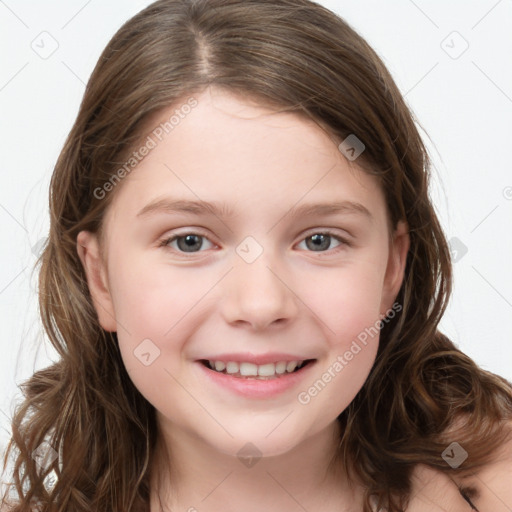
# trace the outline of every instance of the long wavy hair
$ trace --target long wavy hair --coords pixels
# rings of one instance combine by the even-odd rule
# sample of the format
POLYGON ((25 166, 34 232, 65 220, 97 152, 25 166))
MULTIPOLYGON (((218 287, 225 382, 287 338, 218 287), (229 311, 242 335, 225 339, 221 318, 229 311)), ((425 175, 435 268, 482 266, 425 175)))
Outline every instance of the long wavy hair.
POLYGON ((125 23, 106 46, 88 82, 77 117, 56 164, 50 186, 50 232, 39 262, 39 307, 45 331, 60 357, 57 362, 39 371, 20 385, 25 399, 17 405, 12 421, 12 436, 4 458, 4 473, 9 464, 10 483, 2 498, 13 512, 29 511, 36 504, 41 511, 72 512, 140 512, 149 510, 150 476, 157 438, 155 408, 137 391, 123 364, 115 334, 101 329, 89 292, 85 273, 77 254, 77 235, 82 229, 101 233, 102 219, 116 191, 112 190, 104 198, 94 193, 112 178, 136 143, 147 134, 148 121, 170 106, 213 85, 281 111, 292 112, 316 122, 338 142, 354 133, 367 147, 356 162, 380 181, 393 228, 401 218, 408 222, 411 242, 403 284, 396 299, 403 311, 382 322, 378 354, 365 385, 338 418, 342 428, 336 461, 366 484, 364 512, 370 512, 372 499, 392 512, 404 510, 410 495, 412 470, 420 462, 445 473, 471 471, 485 464, 507 435, 505 420, 512 418, 512 383, 479 367, 437 329, 451 291, 452 273, 449 247, 429 197, 429 180, 431 163, 412 114, 384 64, 372 48, 341 17, 308 0, 158 0, 125 23), (454 438, 470 455, 459 468, 452 469, 440 455, 454 438), (43 467, 34 455, 46 441, 48 463, 43 467), (59 477, 53 485, 47 485, 52 470, 59 477))

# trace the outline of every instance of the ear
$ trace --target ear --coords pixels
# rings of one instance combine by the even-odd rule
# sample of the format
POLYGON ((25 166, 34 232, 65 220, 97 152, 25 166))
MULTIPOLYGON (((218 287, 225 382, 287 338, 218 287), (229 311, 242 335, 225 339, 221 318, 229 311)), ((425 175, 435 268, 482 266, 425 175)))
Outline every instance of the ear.
POLYGON ((381 306, 381 313, 384 314, 391 308, 398 294, 404 278, 407 255, 410 247, 410 240, 409 231, 407 223, 403 221, 399 221, 391 239, 389 245, 389 251, 388 262, 384 279, 381 306))
POLYGON ((96 234, 88 231, 81 231, 77 237, 77 251, 85 271, 89 289, 93 302, 101 326, 105 331, 115 332, 117 327, 112 299, 109 291, 106 268, 106 264, 102 260, 98 238, 96 234))

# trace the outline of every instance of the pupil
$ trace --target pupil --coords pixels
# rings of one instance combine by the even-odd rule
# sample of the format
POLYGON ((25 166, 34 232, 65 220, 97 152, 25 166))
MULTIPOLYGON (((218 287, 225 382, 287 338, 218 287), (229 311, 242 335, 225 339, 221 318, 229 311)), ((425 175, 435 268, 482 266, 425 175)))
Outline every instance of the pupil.
POLYGON ((186 235, 179 238, 178 241, 178 245, 180 249, 186 252, 192 252, 196 248, 200 248, 202 244, 199 236, 195 235, 186 235), (186 242, 184 244, 180 243, 182 240, 186 242))
POLYGON ((322 234, 315 234, 307 239, 312 241, 312 245, 307 248, 311 248, 316 251, 319 249, 326 249, 329 247, 330 241, 330 235, 322 234))

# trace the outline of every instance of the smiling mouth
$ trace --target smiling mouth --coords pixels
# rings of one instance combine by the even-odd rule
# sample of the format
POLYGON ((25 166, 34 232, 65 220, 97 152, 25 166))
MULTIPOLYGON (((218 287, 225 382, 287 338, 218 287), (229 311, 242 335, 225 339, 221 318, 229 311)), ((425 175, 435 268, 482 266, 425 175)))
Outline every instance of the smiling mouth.
POLYGON ((223 368, 222 370, 218 370, 211 366, 209 360, 199 360, 198 362, 205 366, 208 370, 231 377, 243 379, 262 380, 266 380, 282 378, 295 373, 302 371, 303 369, 316 361, 316 359, 307 359, 298 365, 291 371, 285 371, 281 373, 274 372, 272 375, 259 375, 255 374, 249 375, 243 375, 240 373, 240 369, 236 369, 236 371, 232 371, 228 372, 228 368, 223 368))

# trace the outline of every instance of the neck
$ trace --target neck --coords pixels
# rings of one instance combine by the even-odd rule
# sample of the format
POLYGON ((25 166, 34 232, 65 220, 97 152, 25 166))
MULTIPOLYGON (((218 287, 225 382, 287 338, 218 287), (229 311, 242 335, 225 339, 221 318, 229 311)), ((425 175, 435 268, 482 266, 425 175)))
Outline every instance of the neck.
POLYGON ((336 421, 327 428, 313 435, 289 451, 277 456, 257 458, 248 446, 248 458, 235 457, 220 452, 196 437, 192 438, 184 431, 165 425, 157 444, 151 480, 151 512, 168 512, 175 511, 200 512, 252 510, 264 510, 271 512, 294 509, 321 510, 325 512, 351 510, 355 502, 360 500, 360 488, 352 487, 340 465, 333 459, 337 452, 340 436, 340 425, 336 421))

